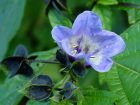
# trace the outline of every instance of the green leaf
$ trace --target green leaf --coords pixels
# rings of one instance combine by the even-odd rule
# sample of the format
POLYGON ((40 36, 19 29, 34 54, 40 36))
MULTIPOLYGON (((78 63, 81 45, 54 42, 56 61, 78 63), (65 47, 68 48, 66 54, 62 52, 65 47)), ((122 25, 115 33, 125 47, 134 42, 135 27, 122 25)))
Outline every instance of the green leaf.
POLYGON ((58 103, 51 101, 51 100, 47 102, 40 102, 33 100, 29 100, 27 103, 27 105, 74 105, 72 104, 68 101, 66 100, 61 101, 63 102, 58 103))
POLYGON ((111 6, 95 5, 93 9, 91 10, 94 12, 99 16, 102 22, 103 29, 111 30, 112 31, 118 33, 116 34, 121 34, 127 27, 128 29, 128 23, 126 15, 117 7, 111 6))
POLYGON ((128 16, 128 20, 130 24, 134 24, 135 23, 139 20, 140 20, 140 9, 139 9, 131 8, 133 9, 129 9, 127 10, 128 16))
POLYGON ((0 98, 0 104, 3 105, 18 105, 22 98, 23 97, 22 94, 21 94, 17 91, 22 87, 23 83, 23 81, 24 79, 20 77, 16 76, 18 77, 15 77, 11 79, 7 79, 4 84, 0 85, 0 95, 1 93, 0 98))
POLYGON ((94 12, 100 17, 103 24, 103 28, 106 29, 111 30, 112 28, 112 24, 113 14, 111 8, 109 6, 97 5, 91 10, 94 12))
MULTIPOLYGON (((41 73, 46 73, 46 72, 54 77, 53 74, 55 75, 59 72, 56 72, 55 68, 54 70, 50 70, 56 67, 57 68, 58 68, 56 64, 55 66, 53 63, 53 67, 51 64, 43 63, 34 63, 30 66, 32 66, 36 75, 39 75, 41 73)), ((40 60, 53 60, 51 61, 55 60, 55 55, 57 50, 58 50, 57 46, 56 48, 51 49, 47 51, 36 52, 30 55, 31 56, 37 56, 37 58, 35 59, 40 60)), ((58 79, 57 76, 56 79, 58 79)))
MULTIPOLYGON (((99 90, 92 87, 86 87, 88 88, 83 88, 81 91, 83 95, 83 98, 80 97, 79 101, 83 100, 81 101, 83 102, 77 105, 114 105, 112 104, 116 101, 114 100, 117 100, 117 95, 112 92, 110 92, 106 90, 99 90)), ((78 97, 80 95, 79 93, 78 97)))
MULTIPOLYGON (((133 24, 140 20, 140 9, 134 7, 136 6, 134 5, 128 4, 130 5, 124 4, 126 5, 120 4, 119 9, 120 9, 127 12, 128 16, 128 20, 129 24, 133 24)), ((138 7, 137 5, 136 7, 138 7)), ((139 5, 139 7, 140 7, 140 6, 139 5)))
POLYGON ((44 51, 36 52, 30 55, 31 56, 36 55, 38 59, 41 59, 39 60, 43 59, 48 60, 52 58, 55 58, 55 54, 58 49, 58 47, 51 49, 47 51, 44 51))
POLYGON ((0 3, 0 23, 1 21, 0 26, 0 58, 1 60, 4 56, 8 47, 8 44, 10 41, 14 36, 19 28, 22 18, 24 11, 25 2, 26 0, 1 0, 0 3))
POLYGON ((98 0, 99 5, 100 4, 107 5, 113 5, 118 4, 118 1, 116 0, 98 0))
MULTIPOLYGON (((45 63, 36 63, 32 64, 32 66, 36 75, 42 74, 46 74, 50 76, 53 80, 54 81, 59 81, 62 77, 59 71, 61 69, 60 66, 61 65, 55 64, 51 64, 47 63, 49 64, 45 63)), ((56 48, 51 49, 47 51, 33 53, 32 55, 37 55, 38 56, 37 59, 40 60, 47 60, 52 61, 56 60, 56 56, 55 58, 56 54, 57 49, 58 50, 57 46, 56 48)))
MULTIPOLYGON (((35 63, 33 64, 32 65, 32 66, 36 75, 34 76, 41 74, 46 74, 50 76, 54 81, 59 81, 61 77, 60 73, 59 72, 60 68, 59 65, 55 64, 40 63, 35 63)), ((38 56, 37 59, 40 60, 47 60, 52 61, 56 59, 55 56, 56 52, 58 48, 54 48, 47 51, 41 52, 39 52, 34 53, 31 55, 37 55, 38 56)))
POLYGON ((66 100, 61 101, 59 104, 57 103, 56 105, 73 105, 73 104, 69 102, 71 101, 66 100))
POLYGON ((6 79, 7 75, 8 72, 7 72, 5 67, 2 67, 4 66, 0 64, 0 78, 1 76, 0 81, 0 85, 3 84, 6 79))
POLYGON ((110 90, 117 93, 119 97, 118 96, 119 100, 117 102, 116 100, 116 105, 139 105, 140 101, 140 90, 139 92, 140 86, 140 50, 139 41, 140 37, 139 32, 140 34, 140 20, 139 22, 133 25, 129 28, 123 33, 122 32, 122 37, 123 37, 126 43, 126 47, 125 51, 115 58, 115 62, 113 68, 107 73, 101 74, 100 79, 102 79, 107 82, 108 85, 110 90))
POLYGON ((27 103, 27 105, 50 105, 49 102, 40 102, 33 100, 29 100, 27 103))
POLYGON ((62 25, 66 26, 71 27, 72 25, 71 21, 66 17, 62 15, 62 13, 55 11, 57 10, 51 9, 48 14, 48 15, 50 22, 50 23, 52 26, 53 27, 57 25, 62 25))
POLYGON ((85 76, 81 78, 79 78, 79 83, 80 87, 90 86, 94 86, 95 88, 99 88, 100 87, 99 84, 98 72, 97 72, 91 68, 90 69, 86 69, 87 72, 85 76))

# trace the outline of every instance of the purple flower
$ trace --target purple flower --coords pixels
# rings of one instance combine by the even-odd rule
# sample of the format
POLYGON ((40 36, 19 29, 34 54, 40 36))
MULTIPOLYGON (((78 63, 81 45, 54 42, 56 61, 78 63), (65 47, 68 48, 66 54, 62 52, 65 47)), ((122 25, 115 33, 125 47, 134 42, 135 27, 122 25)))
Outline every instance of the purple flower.
POLYGON ((125 49, 125 44, 122 38, 118 35, 113 32, 108 31, 106 30, 102 30, 102 24, 100 19, 97 15, 90 11, 84 11, 84 12, 77 16, 77 17, 73 24, 72 29, 62 26, 55 26, 52 31, 52 36, 53 38, 62 50, 63 50, 69 55, 77 59, 83 59, 85 60, 85 64, 88 65, 92 66, 95 70, 100 72, 104 72, 108 71, 111 67, 113 63, 112 59, 110 58, 121 52, 125 49))

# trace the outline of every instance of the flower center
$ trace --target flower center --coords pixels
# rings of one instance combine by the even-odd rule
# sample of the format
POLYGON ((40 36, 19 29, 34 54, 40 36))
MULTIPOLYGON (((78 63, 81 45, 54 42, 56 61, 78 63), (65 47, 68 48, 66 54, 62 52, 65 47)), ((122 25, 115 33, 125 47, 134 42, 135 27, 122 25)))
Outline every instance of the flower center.
POLYGON ((91 53, 92 54, 98 47, 98 46, 92 39, 92 38, 87 35, 78 35, 80 36, 76 35, 78 36, 73 36, 70 40, 70 47, 72 55, 75 55, 82 52, 82 53, 86 54, 90 54, 91 53))

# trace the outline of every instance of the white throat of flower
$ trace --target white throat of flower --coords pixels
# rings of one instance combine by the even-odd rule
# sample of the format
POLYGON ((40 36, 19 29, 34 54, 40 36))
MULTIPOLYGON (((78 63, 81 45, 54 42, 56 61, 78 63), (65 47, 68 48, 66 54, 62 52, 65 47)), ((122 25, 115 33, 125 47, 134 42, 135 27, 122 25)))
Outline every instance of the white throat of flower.
POLYGON ((96 51, 99 47, 98 44, 93 41, 91 37, 90 39, 90 36, 86 35, 78 35, 76 36, 76 35, 70 38, 70 42, 69 42, 72 55, 75 55, 81 52, 85 54, 91 54, 96 51))
POLYGON ((78 35, 76 36, 76 35, 70 38, 68 43, 70 48, 71 53, 74 57, 77 53, 78 54, 80 53, 87 54, 91 55, 89 60, 92 62, 96 63, 94 64, 96 65, 100 64, 100 62, 102 59, 102 57, 100 53, 99 52, 99 48, 100 48, 98 44, 98 43, 95 42, 90 36, 86 35, 78 35))

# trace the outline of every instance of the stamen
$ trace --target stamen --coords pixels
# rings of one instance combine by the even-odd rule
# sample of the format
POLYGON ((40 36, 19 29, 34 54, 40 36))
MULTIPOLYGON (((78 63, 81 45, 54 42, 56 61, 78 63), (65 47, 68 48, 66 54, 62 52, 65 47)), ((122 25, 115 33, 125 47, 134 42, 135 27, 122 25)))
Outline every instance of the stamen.
POLYGON ((97 46, 95 42, 94 44, 92 40, 89 36, 83 35, 82 36, 78 36, 77 38, 77 36, 70 39, 70 43, 71 53, 73 55, 75 55, 82 52, 85 53, 85 54, 94 52, 97 48, 97 46))
POLYGON ((97 54, 93 56, 94 55, 90 56, 90 57, 91 63, 92 61, 95 65, 99 65, 103 59, 103 56, 102 55, 98 53, 99 54, 97 54))
POLYGON ((90 56, 90 60, 93 61, 94 61, 95 56, 90 56))
POLYGON ((73 50, 71 51, 72 55, 76 55, 77 54, 77 50, 73 50))
POLYGON ((90 58, 95 58, 95 56, 90 56, 90 58))
POLYGON ((73 44, 72 46, 73 48, 77 48, 79 46, 77 44, 73 44))

